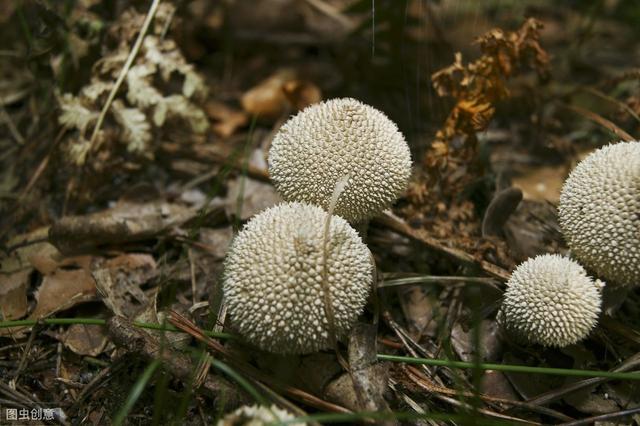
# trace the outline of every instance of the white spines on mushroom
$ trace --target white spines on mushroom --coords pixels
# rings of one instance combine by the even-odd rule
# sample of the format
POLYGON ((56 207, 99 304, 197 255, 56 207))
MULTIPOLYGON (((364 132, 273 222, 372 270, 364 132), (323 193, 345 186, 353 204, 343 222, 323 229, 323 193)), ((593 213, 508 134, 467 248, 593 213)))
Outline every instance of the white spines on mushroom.
POLYGON ((500 310, 498 314, 498 320, 506 330, 521 340, 553 347, 563 347, 576 343, 586 337, 596 325, 601 308, 601 295, 602 283, 589 277, 583 267, 573 260, 554 254, 546 254, 529 259, 517 267, 509 279, 500 310))
MULTIPOLYGON (((318 206, 301 203, 283 203, 260 213, 250 220, 232 243, 225 262, 223 289, 232 325, 249 342, 265 350, 277 353, 308 353, 328 348, 331 342, 328 318, 325 313, 323 286, 324 245, 324 224, 328 214, 318 206)), ((335 334, 339 337, 345 336, 363 311, 372 284, 373 270, 368 249, 354 229, 342 217, 332 216, 328 235, 327 278, 334 319, 335 334)))
POLYGON ((389 207, 405 190, 411 173, 411 155, 404 137, 395 124, 383 112, 354 99, 347 98, 330 100, 308 107, 287 121, 276 134, 269 153, 269 172, 276 188, 285 200, 305 202, 321 206, 327 211, 335 185, 344 175, 349 177, 348 183, 337 204, 334 213, 351 222, 358 222, 369 218, 389 207))
MULTIPOLYGON (((243 406, 225 416, 217 422, 217 426, 265 426, 291 420, 295 418, 291 413, 274 405, 269 407, 260 405, 255 405, 251 406, 243 406)), ((307 424, 303 422, 297 422, 293 423, 287 423, 293 426, 303 426, 307 424)))
POLYGON ((640 142, 621 142, 605 146, 594 152, 577 165, 565 182, 561 193, 559 207, 559 221, 565 238, 575 258, 611 285, 623 287, 640 285, 640 142))

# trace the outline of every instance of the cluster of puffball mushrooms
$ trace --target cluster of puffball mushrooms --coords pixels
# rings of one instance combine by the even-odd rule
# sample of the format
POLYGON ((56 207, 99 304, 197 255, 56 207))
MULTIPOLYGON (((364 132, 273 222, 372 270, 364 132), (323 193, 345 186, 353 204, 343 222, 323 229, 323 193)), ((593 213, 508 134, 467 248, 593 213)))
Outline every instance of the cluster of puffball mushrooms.
MULTIPOLYGON (((333 338, 345 338, 363 310, 372 286, 374 268, 368 248, 352 225, 364 222, 390 206, 405 190, 411 174, 411 155, 404 136, 385 114, 355 99, 333 99, 308 107, 287 121, 275 136, 269 154, 269 173, 276 188, 286 202, 265 210, 251 219, 233 241, 225 262, 223 290, 232 326, 250 343, 264 350, 281 354, 304 354, 330 348, 333 338)), ((559 221, 573 257, 580 262, 555 254, 542 255, 525 261, 512 273, 497 318, 505 330, 522 341, 561 348, 580 341, 595 327, 601 308, 601 295, 604 284, 626 288, 640 284, 640 142, 620 142, 602 148, 591 154, 574 169, 564 184, 559 204, 559 221), (587 270, 601 278, 592 280, 587 270)), ((256 426, 275 419, 291 419, 291 415, 275 407, 241 407, 220 421, 219 425, 233 424, 239 418, 252 418, 256 426)))
POLYGON ((605 285, 615 289, 626 289, 640 285, 640 141, 631 141, 607 145, 595 151, 576 166, 563 185, 559 206, 559 220, 562 232, 575 260, 557 255, 542 255, 526 261, 514 271, 508 283, 498 318, 504 328, 523 340, 548 346, 563 347, 573 344, 585 338, 597 323, 602 304, 601 291, 605 285), (594 280, 587 273, 587 269, 599 278, 594 280))
POLYGON ((286 202, 261 212, 251 219, 233 241, 226 259, 223 286, 224 295, 232 325, 249 342, 264 350, 282 354, 303 354, 330 348, 333 337, 341 338, 347 335, 364 308, 372 286, 373 266, 368 248, 351 224, 365 221, 391 205, 405 191, 411 172, 411 158, 408 145, 395 124, 383 113, 354 99, 335 99, 308 107, 285 123, 273 139, 269 154, 269 172, 274 185, 286 202))
MULTIPOLYGON (((347 98, 330 100, 308 107, 287 121, 276 134, 269 152, 269 172, 275 187, 286 202, 261 212, 251 219, 233 241, 225 262, 223 289, 232 326, 250 343, 264 350, 281 354, 305 354, 329 348, 333 338, 345 337, 363 310, 372 286, 374 268, 369 250, 352 225, 362 223, 390 206, 405 191, 411 172, 411 155, 404 136, 385 114, 356 100, 347 98)), ((640 283, 640 142, 621 142, 598 149, 578 165, 565 182, 560 199, 559 220, 574 259, 557 255, 543 255, 527 260, 516 269, 508 282, 498 319, 504 330, 526 342, 558 347, 570 345, 586 337, 596 324, 601 310, 601 296, 603 285, 630 287, 640 283), (587 271, 599 277, 592 280, 587 271)))

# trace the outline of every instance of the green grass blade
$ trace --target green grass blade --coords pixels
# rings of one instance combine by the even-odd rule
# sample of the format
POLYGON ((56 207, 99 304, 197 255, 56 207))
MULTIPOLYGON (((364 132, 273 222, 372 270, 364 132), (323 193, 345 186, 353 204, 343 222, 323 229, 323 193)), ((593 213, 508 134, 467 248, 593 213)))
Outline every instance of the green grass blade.
POLYGON ((138 379, 131 390, 124 405, 123 405, 114 418, 113 425, 117 426, 121 425, 139 398, 153 374, 160 364, 159 360, 155 360, 148 365, 142 374, 138 379))
POLYGON ((221 371, 238 383, 242 388, 256 400, 259 404, 267 406, 269 405, 268 401, 259 393, 255 387, 251 385, 248 381, 229 366, 225 363, 216 359, 212 360, 212 366, 217 369, 221 371))
POLYGON ((457 361, 438 359, 430 359, 378 354, 378 359, 382 361, 401 362, 412 364, 449 367, 453 368, 491 370, 498 371, 523 373, 540 374, 580 377, 599 377, 612 379, 629 380, 640 380, 640 372, 619 372, 571 369, 544 367, 534 367, 518 365, 483 363, 476 364, 471 362, 457 361))

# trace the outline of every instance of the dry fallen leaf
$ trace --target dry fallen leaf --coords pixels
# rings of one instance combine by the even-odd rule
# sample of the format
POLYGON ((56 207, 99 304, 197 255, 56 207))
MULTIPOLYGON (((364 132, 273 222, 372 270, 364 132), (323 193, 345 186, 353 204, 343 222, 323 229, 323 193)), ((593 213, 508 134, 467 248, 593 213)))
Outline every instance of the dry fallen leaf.
POLYGON ((320 102, 322 99, 322 94, 320 89, 314 84, 307 81, 297 80, 293 80, 285 83, 282 87, 282 89, 287 99, 295 110, 301 110, 313 104, 320 102))
MULTIPOLYGON (((0 307, 6 311, 5 315, 14 319, 24 316, 27 312, 27 294, 30 274, 35 271, 43 275, 42 282, 35 293, 36 305, 27 319, 40 319, 69 308, 75 305, 95 298, 95 285, 93 280, 87 272, 91 261, 91 256, 65 257, 52 245, 44 240, 49 228, 40 228, 30 233, 18 236, 9 241, 9 246, 24 245, 12 251, 10 256, 2 258, 0 263, 3 273, 0 277, 0 307), (5 301, 8 305, 4 306, 5 301)), ((0 330, 0 335, 14 334, 23 332, 26 327, 0 330)))
POLYGON ((241 97, 241 103, 245 111, 250 114, 265 120, 275 120, 284 114, 289 104, 284 92, 283 87, 286 83, 295 79, 295 72, 289 69, 285 69, 277 72, 250 89, 241 97))
POLYGON ((32 268, 22 270, 8 274, 0 274, 0 320, 9 320, 22 318, 27 312, 27 291, 32 268))
MULTIPOLYGON (((502 350, 502 342, 499 335, 499 327, 495 321, 484 320, 480 323, 479 338, 480 359, 484 361, 492 362, 496 361, 502 350)), ((451 344, 458 355, 463 361, 474 362, 476 352, 475 343, 475 329, 464 330, 460 323, 456 323, 451 331, 451 344)))
POLYGON ((67 329, 62 338, 64 345, 73 352, 79 355, 96 356, 102 353, 108 342, 108 338, 104 327, 96 325, 74 324, 67 329))
POLYGON ((205 106, 205 111, 210 118, 216 122, 213 126, 213 129, 216 134, 223 138, 227 138, 234 134, 238 128, 245 126, 248 122, 248 116, 246 112, 234 109, 221 102, 210 100, 205 106))
POLYGON ((58 251, 50 244, 45 241, 50 227, 42 227, 28 233, 19 235, 9 240, 6 245, 10 248, 15 248, 10 251, 9 255, 5 256, 3 252, 0 258, 0 270, 5 274, 16 272, 32 266, 30 258, 36 255, 51 251, 58 251))
POLYGON ((148 305, 149 299, 139 287, 146 282, 156 273, 156 263, 152 256, 145 254, 124 254, 111 259, 94 264, 92 274, 102 300, 114 314, 132 318, 144 310, 148 305))
POLYGON ((41 285, 35 293, 35 297, 37 301, 36 307, 29 317, 29 319, 38 319, 47 317, 55 313, 69 308, 79 303, 94 300, 96 296, 96 291, 95 282, 87 269, 75 269, 71 270, 63 269, 59 269, 51 274, 44 277, 41 285))

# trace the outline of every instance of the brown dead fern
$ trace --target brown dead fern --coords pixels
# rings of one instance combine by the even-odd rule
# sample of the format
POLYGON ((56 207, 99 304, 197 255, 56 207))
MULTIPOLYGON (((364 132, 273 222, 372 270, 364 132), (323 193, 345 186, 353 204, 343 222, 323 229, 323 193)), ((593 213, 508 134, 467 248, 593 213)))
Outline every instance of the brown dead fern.
POLYGON ((463 64, 461 52, 456 53, 453 64, 432 74, 432 83, 439 96, 448 96, 454 98, 456 102, 440 130, 436 134, 431 146, 423 159, 424 171, 420 180, 409 189, 409 198, 413 205, 436 204, 431 202, 435 200, 449 204, 452 196, 457 194, 479 175, 480 170, 474 170, 478 144, 477 133, 486 129, 494 115, 496 103, 509 97, 507 81, 523 69, 527 68, 535 70, 542 80, 549 78, 549 56, 539 44, 539 37, 542 24, 534 19, 528 19, 517 31, 505 32, 500 29, 493 29, 477 39, 475 43, 480 46, 482 56, 471 63, 463 64))

